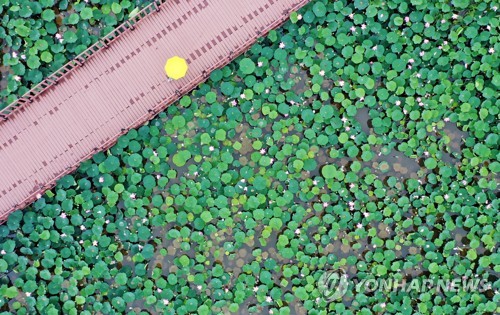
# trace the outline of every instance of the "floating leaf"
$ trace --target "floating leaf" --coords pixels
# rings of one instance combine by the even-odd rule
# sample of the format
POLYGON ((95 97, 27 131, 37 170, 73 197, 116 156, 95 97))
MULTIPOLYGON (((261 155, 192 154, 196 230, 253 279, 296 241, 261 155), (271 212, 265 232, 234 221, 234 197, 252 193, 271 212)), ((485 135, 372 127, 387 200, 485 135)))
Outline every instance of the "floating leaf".
POLYGON ((336 173, 336 167, 332 165, 326 165, 322 167, 321 172, 324 178, 329 179, 334 178, 334 177, 336 173))
POLYGON ((256 67, 254 62, 251 59, 247 58, 243 58, 240 62, 239 64, 241 72, 244 74, 250 74, 254 72, 256 67))
POLYGON ((93 16, 93 12, 91 8, 86 7, 81 10, 80 15, 82 19, 87 20, 91 19, 93 16))

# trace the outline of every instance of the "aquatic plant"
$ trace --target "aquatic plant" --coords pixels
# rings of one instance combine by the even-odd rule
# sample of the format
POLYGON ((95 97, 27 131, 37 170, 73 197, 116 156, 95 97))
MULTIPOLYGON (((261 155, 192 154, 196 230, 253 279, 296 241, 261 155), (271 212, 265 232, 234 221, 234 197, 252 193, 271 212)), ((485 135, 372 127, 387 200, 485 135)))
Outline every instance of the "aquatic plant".
MULTIPOLYGON (((124 135, 110 150, 96 154, 73 174, 66 176, 30 207, 13 213, 0 229, 0 309, 18 313, 127 313, 206 314, 248 311, 259 314, 327 314, 498 313, 499 236, 497 187, 498 143, 498 19, 494 2, 450 1, 342 1, 330 2, 317 0, 290 16, 290 22, 270 33, 228 66, 211 73, 209 80, 147 124, 124 135), (460 278, 488 279, 492 287, 482 291, 437 292, 434 288, 421 292, 363 292, 350 289, 340 301, 326 302, 316 283, 327 270, 342 268, 356 279, 460 278)), ((88 21, 88 11, 71 22, 88 21)))

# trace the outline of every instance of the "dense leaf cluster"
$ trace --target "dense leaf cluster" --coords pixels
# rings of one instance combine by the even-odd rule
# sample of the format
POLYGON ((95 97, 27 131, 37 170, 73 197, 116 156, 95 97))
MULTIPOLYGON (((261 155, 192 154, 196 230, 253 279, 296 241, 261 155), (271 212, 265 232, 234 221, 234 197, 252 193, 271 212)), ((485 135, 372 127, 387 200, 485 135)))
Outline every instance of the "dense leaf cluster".
POLYGON ((258 314, 417 314, 493 314, 499 312, 499 208, 497 180, 500 169, 498 145, 499 23, 495 2, 462 0, 442 1, 315 1, 292 15, 282 28, 272 32, 231 64, 212 73, 209 80, 152 121, 120 138, 112 149, 97 154, 26 209, 13 213, 0 231, 0 235, 0 309, 19 314, 38 312, 48 314, 130 313, 203 314, 250 312, 258 314), (326 270, 342 268, 354 279, 480 278, 492 284, 487 290, 440 292, 435 290, 376 292, 349 290, 341 301, 325 302, 316 282, 326 270))

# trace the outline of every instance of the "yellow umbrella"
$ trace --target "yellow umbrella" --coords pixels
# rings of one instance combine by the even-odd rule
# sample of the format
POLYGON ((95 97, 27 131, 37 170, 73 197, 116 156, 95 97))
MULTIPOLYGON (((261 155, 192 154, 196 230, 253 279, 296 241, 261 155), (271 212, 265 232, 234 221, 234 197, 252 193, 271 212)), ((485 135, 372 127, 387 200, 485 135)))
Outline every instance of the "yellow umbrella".
POLYGON ((177 80, 185 76, 188 69, 188 66, 186 60, 178 56, 174 56, 174 57, 168 59, 165 65, 165 71, 168 77, 177 80))

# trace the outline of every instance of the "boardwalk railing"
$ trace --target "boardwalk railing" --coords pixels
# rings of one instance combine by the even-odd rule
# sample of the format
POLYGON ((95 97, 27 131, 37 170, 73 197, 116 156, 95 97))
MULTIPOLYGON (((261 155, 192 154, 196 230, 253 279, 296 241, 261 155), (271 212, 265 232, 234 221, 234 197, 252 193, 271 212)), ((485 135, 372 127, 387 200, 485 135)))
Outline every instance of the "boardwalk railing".
POLYGON ((65 77, 75 69, 84 65, 87 60, 100 51, 106 48, 124 33, 130 30, 134 30, 136 25, 145 17, 152 13, 160 11, 161 7, 167 0, 155 0, 136 14, 124 22, 77 56, 35 86, 21 97, 6 107, 0 110, 0 122, 8 120, 8 116, 27 104, 30 104, 38 96, 53 85, 57 85, 58 81, 65 77))

